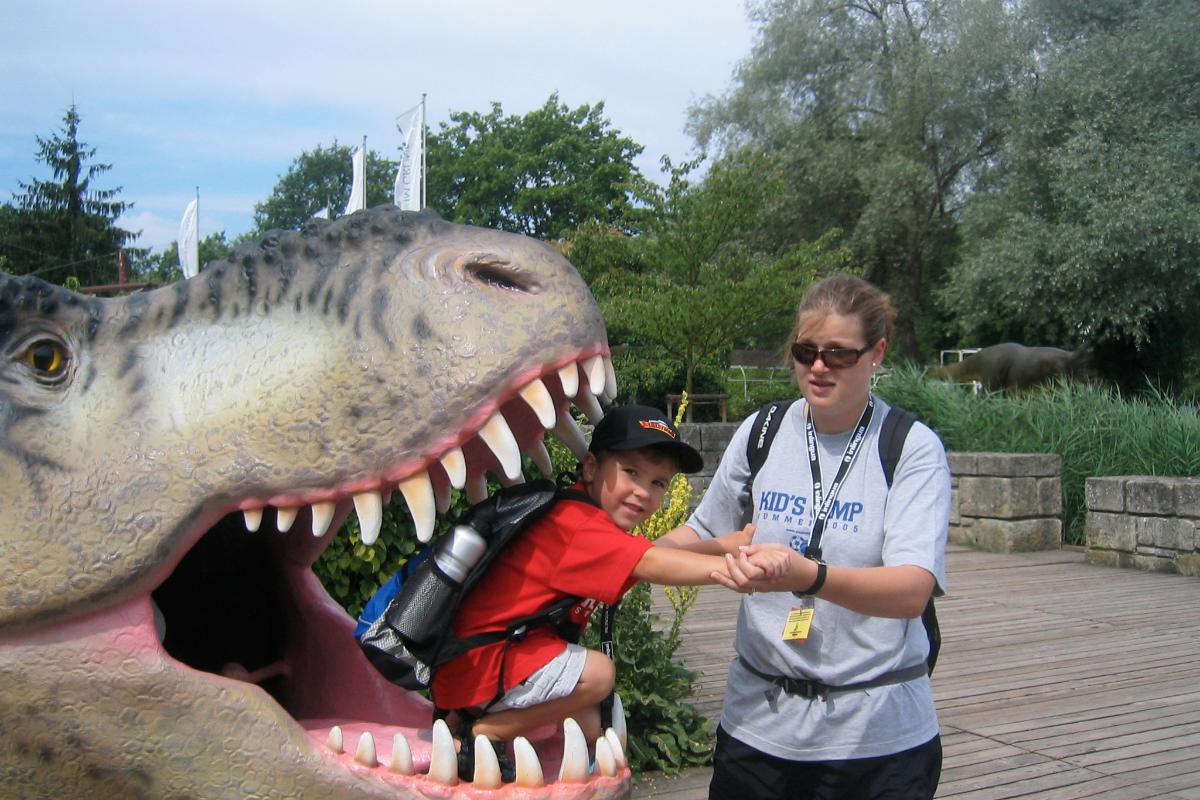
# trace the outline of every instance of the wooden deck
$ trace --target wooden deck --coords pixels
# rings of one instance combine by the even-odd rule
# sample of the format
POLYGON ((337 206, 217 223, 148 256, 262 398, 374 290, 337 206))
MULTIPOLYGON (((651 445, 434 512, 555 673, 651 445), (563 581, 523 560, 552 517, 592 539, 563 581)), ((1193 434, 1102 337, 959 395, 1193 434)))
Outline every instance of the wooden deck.
MULTIPOLYGON (((1089 797, 1110 800, 1200 800, 1200 579, 1087 565, 1078 550, 1000 555, 953 547, 948 554, 950 594, 937 602, 945 642, 933 681, 945 753, 939 797, 960 800, 1081 800, 1089 797)), ((706 588, 686 621, 682 657, 701 674, 695 705, 715 723, 719 716, 738 598, 722 589, 706 588)), ((697 768, 675 779, 643 774, 632 797, 671 800, 706 798, 709 770, 697 768)))

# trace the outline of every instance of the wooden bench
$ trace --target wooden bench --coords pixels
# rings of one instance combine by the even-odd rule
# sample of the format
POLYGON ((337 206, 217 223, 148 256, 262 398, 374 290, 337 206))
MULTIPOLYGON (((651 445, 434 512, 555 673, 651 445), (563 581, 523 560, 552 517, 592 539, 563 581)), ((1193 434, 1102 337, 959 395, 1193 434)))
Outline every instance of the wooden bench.
MULTIPOLYGON (((729 396, 727 393, 696 393, 688 395, 688 403, 686 411, 686 421, 691 423, 693 408, 698 405, 714 405, 719 406, 720 421, 727 422, 727 408, 729 396)), ((682 394, 670 394, 666 395, 667 403, 667 417, 672 421, 675 417, 675 407, 682 401, 682 394)))

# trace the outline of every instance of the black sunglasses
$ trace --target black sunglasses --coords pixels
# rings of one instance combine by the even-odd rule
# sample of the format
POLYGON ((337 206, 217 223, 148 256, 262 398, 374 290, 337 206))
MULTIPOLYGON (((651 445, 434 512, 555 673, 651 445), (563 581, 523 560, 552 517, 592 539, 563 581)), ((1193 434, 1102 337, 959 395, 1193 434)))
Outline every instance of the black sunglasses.
POLYGON ((868 345, 861 349, 841 348, 822 349, 812 345, 799 342, 794 342, 791 347, 791 355, 795 361, 810 368, 819 357, 828 369, 839 369, 851 367, 857 363, 860 357, 874 346, 868 345))

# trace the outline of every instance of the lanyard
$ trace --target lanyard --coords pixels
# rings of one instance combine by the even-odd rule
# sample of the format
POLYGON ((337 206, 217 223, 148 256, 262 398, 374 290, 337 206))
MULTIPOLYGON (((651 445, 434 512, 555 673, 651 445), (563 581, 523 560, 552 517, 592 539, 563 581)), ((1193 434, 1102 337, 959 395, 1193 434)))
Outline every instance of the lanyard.
POLYGON ((815 429, 811 415, 811 408, 806 405, 805 411, 806 421, 805 432, 811 475, 813 483, 813 503, 818 509, 814 522, 807 553, 808 558, 821 561, 820 539, 827 520, 842 484, 855 458, 864 439, 873 414, 874 406, 874 397, 868 394, 868 401, 842 456, 839 467, 827 495, 823 492, 815 429))

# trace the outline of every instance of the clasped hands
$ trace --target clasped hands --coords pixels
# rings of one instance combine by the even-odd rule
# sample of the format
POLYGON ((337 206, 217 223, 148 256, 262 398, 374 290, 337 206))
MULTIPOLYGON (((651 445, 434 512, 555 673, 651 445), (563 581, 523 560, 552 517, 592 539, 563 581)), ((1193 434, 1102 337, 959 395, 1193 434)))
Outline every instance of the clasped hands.
POLYGON ((785 591, 783 583, 791 573, 794 552, 788 546, 773 543, 765 544, 752 544, 754 526, 750 524, 730 536, 744 539, 746 543, 737 545, 737 553, 727 552, 725 556, 726 572, 714 571, 710 576, 715 582, 731 590, 752 595, 756 591, 785 591))

